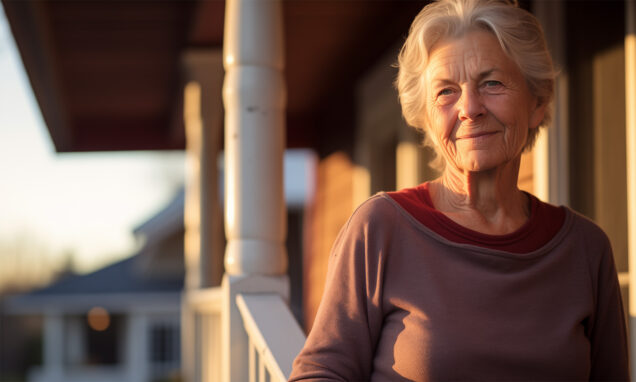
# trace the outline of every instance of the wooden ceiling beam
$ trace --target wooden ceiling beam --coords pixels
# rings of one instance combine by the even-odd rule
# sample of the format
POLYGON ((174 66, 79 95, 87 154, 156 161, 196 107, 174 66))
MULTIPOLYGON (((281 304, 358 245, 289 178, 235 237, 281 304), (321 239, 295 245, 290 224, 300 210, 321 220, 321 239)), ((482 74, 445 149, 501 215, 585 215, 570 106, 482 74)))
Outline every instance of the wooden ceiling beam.
POLYGON ((2 0, 4 10, 8 20, 30 82, 44 120, 56 148, 61 151, 72 150, 74 142, 72 133, 69 128, 67 111, 68 111, 64 89, 64 84, 60 75, 61 71, 57 54, 57 49, 52 39, 53 32, 48 17, 48 2, 36 1, 16 1, 2 0))

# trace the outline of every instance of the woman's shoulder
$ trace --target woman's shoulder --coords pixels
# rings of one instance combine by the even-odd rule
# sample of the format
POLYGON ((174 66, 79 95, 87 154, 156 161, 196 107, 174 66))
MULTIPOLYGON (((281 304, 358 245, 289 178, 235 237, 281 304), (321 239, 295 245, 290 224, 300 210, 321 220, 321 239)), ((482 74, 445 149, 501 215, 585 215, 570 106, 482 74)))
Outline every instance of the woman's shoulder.
POLYGON ((386 236, 382 233, 387 233, 394 232, 396 227, 406 222, 404 215, 400 210, 400 206, 384 192, 380 192, 367 199, 357 206, 341 230, 339 236, 346 236, 348 237, 361 235, 368 236, 386 236))
POLYGON ((535 211, 539 220, 542 225, 548 225, 558 223, 560 233, 568 237, 589 238, 592 240, 604 243, 610 243, 605 233, 593 220, 569 207, 563 205, 559 206, 546 202, 542 201, 532 194, 528 194, 533 200, 533 211, 535 211))
POLYGON ((368 199, 359 206, 353 214, 362 216, 360 217, 385 216, 388 214, 400 216, 409 220, 409 216, 415 215, 423 208, 434 210, 428 194, 428 183, 426 182, 414 187, 405 188, 395 191, 379 192, 368 199))
POLYGON ((609 245, 609 239, 607 235, 598 224, 588 217, 568 207, 563 207, 566 212, 566 217, 570 222, 570 233, 575 236, 589 240, 594 240, 609 245))
POLYGON ((379 220, 388 216, 393 216, 398 213, 397 206, 395 202, 390 198, 386 192, 380 192, 367 199, 358 206, 355 209, 350 218, 350 222, 355 222, 359 223, 364 222, 374 222, 379 220))
POLYGON ((566 221, 561 240, 568 248, 572 248, 577 253, 584 255, 589 260, 591 268, 596 268, 602 263, 614 263, 611 243, 608 236, 598 224, 588 217, 568 207, 564 207, 566 214, 566 221))
POLYGON ((382 252, 378 249, 391 246, 396 229, 400 225, 398 215, 397 207, 385 193, 379 193, 366 200, 357 207, 342 227, 332 246, 331 255, 332 261, 343 261, 347 258, 359 263, 373 264, 382 261, 376 255, 382 252))

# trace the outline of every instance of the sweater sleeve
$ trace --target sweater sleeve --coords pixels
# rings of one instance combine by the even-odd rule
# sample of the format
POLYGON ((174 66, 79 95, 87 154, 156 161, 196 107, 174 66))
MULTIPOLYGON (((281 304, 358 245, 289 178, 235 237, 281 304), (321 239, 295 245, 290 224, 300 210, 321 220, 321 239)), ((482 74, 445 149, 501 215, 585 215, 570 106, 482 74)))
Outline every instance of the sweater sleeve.
POLYGON ((382 325, 381 296, 382 252, 368 237, 373 236, 369 200, 354 213, 340 233, 331 251, 324 293, 312 328, 305 345, 294 362, 290 381, 309 380, 315 379, 344 381, 369 380, 372 368, 374 352, 382 325))
POLYGON ((620 290, 612 252, 609 240, 603 235, 605 239, 605 249, 599 263, 596 279, 596 300, 595 313, 591 323, 589 334, 591 345, 591 364, 590 381, 629 381, 629 365, 626 327, 620 290))

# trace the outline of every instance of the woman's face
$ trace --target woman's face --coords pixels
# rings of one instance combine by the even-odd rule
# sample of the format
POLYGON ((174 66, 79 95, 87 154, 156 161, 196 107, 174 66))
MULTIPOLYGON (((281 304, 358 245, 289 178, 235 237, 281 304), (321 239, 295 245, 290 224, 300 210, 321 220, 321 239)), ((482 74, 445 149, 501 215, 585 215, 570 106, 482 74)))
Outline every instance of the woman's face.
POLYGON ((459 38, 443 40, 437 44, 432 51, 425 73, 427 86, 426 115, 428 130, 447 164, 460 171, 485 171, 504 165, 520 156, 526 141, 529 128, 536 128, 543 118, 544 105, 538 105, 535 97, 530 94, 527 84, 517 65, 502 50, 495 36, 485 31, 473 31, 459 38))

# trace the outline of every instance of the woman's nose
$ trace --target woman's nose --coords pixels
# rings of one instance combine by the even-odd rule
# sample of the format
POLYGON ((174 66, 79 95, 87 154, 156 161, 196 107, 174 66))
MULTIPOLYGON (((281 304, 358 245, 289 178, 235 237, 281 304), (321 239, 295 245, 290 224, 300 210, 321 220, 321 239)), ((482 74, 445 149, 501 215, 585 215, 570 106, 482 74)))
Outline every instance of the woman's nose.
POLYGON ((486 109, 483 104, 480 94, 476 90, 468 89, 463 91, 459 102, 459 118, 461 121, 468 120, 474 120, 486 114, 486 109))

